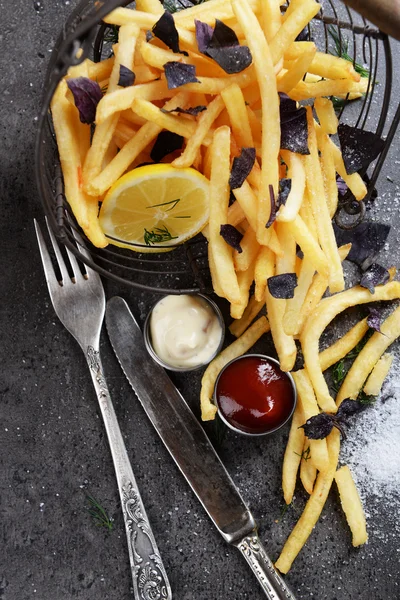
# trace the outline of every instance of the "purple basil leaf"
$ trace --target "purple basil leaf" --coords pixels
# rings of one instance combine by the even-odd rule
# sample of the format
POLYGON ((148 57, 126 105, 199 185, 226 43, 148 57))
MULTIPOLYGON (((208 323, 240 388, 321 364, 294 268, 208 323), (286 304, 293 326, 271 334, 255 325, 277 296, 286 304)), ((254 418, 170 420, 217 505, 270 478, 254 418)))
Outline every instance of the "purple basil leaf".
POLYGON ((370 313, 367 319, 367 323, 370 328, 380 333, 382 333, 380 327, 381 327, 382 319, 381 315, 378 309, 369 307, 369 313, 370 313))
POLYGON ((81 123, 90 124, 94 123, 96 115, 96 109, 99 102, 102 98, 102 92, 98 83, 86 77, 79 77, 77 78, 67 79, 67 85, 73 95, 75 104, 79 112, 80 119, 81 123))
POLYGON ((364 404, 356 400, 346 399, 341 403, 335 416, 336 419, 344 419, 357 413, 366 408, 366 404, 364 404))
POLYGON ((325 413, 321 413, 308 419, 305 424, 301 426, 304 430, 305 435, 310 439, 322 439, 327 437, 331 432, 335 422, 333 415, 325 413))
POLYGON ((372 295, 374 294, 375 286, 384 284, 388 282, 390 278, 390 275, 387 269, 380 265, 376 263, 374 263, 364 272, 361 278, 360 282, 360 286, 368 289, 372 295))
POLYGON ((297 285, 297 275, 294 273, 283 273, 285 274, 277 275, 273 276, 267 279, 267 283, 269 292, 274 298, 281 299, 288 299, 293 298, 295 289, 297 285))
POLYGON ((240 243, 243 237, 242 233, 232 225, 228 224, 224 224, 220 226, 220 234, 227 244, 233 248, 239 253, 243 252, 241 247, 240 243))
POLYGON ((135 81, 135 77, 136 77, 134 72, 128 68, 120 64, 120 68, 118 85, 122 87, 128 87, 133 85, 135 81))
POLYGON ((194 65, 181 63, 179 62, 171 61, 164 64, 164 69, 167 82, 168 89, 174 89, 178 87, 182 86, 188 83, 200 83, 196 76, 196 68, 194 65))
POLYGON ((196 35, 199 51, 213 59, 223 70, 229 74, 239 73, 249 66, 252 62, 251 52, 247 46, 241 46, 235 32, 221 21, 216 19, 215 29, 206 24, 196 20, 196 35))
POLYGON ((173 152, 182 148, 184 139, 183 137, 175 133, 168 131, 162 131, 158 136, 151 151, 150 156, 152 160, 156 163, 160 162, 165 156, 173 152))
POLYGON ((384 246, 390 230, 390 226, 382 223, 364 222, 349 230, 340 229, 335 223, 333 226, 338 247, 339 246, 349 243, 353 244, 347 257, 347 259, 361 266, 367 259, 373 259, 384 246))
POLYGON ((276 204, 274 190, 272 185, 270 183, 269 187, 270 205, 270 214, 269 219, 265 226, 267 228, 269 228, 274 222, 276 218, 277 207, 276 204))
POLYGON ((188 56, 187 52, 181 51, 179 45, 179 35, 175 25, 174 19, 171 13, 167 11, 165 11, 158 21, 155 24, 152 29, 152 34, 163 42, 175 53, 180 53, 188 56))
POLYGON ((195 25, 196 37, 198 48, 201 53, 206 54, 207 50, 213 34, 213 29, 209 24, 205 23, 195 19, 195 25))
POLYGON ((193 116, 197 116, 200 113, 208 109, 207 108, 207 107, 203 105, 197 105, 199 106, 192 107, 185 109, 178 107, 174 109, 170 110, 168 110, 163 108, 159 109, 164 113, 172 113, 174 112, 182 114, 188 114, 193 116))
POLYGON ((309 154, 308 141, 308 129, 306 109, 304 107, 296 108, 296 103, 285 94, 280 93, 280 109, 281 131, 281 140, 280 147, 291 151, 297 153, 305 155, 309 154))
POLYGON ((386 142, 374 133, 357 128, 349 126, 345 124, 340 124, 338 128, 338 134, 342 152, 343 160, 348 174, 352 174, 359 171, 360 169, 368 167, 371 162, 382 152, 386 142))
POLYGON ((343 197, 345 196, 348 190, 348 187, 345 181, 339 176, 337 176, 336 181, 339 195, 343 197))
POLYGON ((277 204, 277 208, 278 208, 283 205, 285 205, 289 194, 291 190, 291 186, 292 182, 291 179, 283 178, 282 178, 279 183, 279 190, 277 204))
POLYGON ((231 173, 229 181, 230 189, 236 189, 241 187, 246 179, 250 173, 254 165, 256 157, 256 153, 255 148, 242 148, 241 153, 239 157, 235 157, 233 161, 231 173))

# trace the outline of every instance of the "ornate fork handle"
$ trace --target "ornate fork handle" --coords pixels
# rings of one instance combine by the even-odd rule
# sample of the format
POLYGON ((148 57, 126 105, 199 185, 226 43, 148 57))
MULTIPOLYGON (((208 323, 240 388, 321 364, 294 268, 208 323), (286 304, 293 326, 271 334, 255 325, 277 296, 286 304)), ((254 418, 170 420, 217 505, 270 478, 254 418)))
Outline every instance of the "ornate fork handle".
POLYGON ((239 549, 256 576, 268 600, 295 600, 293 595, 280 576, 274 567, 259 539, 258 534, 255 532, 234 544, 239 549))
POLYGON ((171 590, 165 571, 144 507, 130 463, 105 379, 98 350, 89 345, 86 354, 87 360, 103 417, 116 473, 128 543, 129 554, 135 598, 139 600, 162 600, 171 598, 171 590))

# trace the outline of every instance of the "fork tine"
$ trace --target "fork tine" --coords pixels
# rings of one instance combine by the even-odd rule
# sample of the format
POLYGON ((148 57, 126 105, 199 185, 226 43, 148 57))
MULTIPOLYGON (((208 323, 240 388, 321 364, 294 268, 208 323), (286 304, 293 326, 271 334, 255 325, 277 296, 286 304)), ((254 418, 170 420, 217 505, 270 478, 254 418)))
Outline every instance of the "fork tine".
POLYGON ((34 220, 35 229, 44 271, 47 284, 50 292, 54 291, 60 285, 56 277, 52 261, 49 254, 46 243, 43 236, 40 226, 36 219, 34 220))
POLYGON ((62 278, 62 283, 65 285, 71 282, 71 279, 65 264, 65 262, 60 250, 58 243, 49 225, 47 218, 46 219, 46 223, 51 242, 55 253, 58 265, 59 266, 62 278))
MULTIPOLYGON (((86 258, 90 260, 91 260, 91 256, 87 250, 84 242, 81 236, 72 223, 70 215, 67 212, 67 218, 70 224, 71 230, 76 242, 77 242, 77 247, 80 253, 86 258)), ((90 270, 91 272, 93 271, 90 267, 85 264, 85 266, 86 270, 90 270)))

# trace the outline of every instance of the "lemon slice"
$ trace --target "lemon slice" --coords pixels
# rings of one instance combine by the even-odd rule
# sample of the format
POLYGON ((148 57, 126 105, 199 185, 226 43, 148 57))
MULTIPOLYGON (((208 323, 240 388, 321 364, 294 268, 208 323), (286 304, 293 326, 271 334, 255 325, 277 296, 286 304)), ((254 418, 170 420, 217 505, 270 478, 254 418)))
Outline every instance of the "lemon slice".
POLYGON ((201 231, 208 221, 209 213, 209 203, 208 196, 209 182, 201 173, 191 168, 177 169, 168 164, 157 164, 139 167, 125 174, 111 187, 103 201, 99 217, 102 230, 112 244, 141 252, 158 252, 167 250, 189 239, 201 231))

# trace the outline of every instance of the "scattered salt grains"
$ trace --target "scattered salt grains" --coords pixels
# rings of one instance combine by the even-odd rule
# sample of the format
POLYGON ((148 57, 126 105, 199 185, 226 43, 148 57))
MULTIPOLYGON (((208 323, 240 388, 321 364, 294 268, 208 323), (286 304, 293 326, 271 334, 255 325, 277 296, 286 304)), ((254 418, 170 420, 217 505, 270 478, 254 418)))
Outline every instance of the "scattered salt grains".
POLYGON ((347 439, 343 441, 341 449, 340 462, 349 466, 357 486, 366 514, 367 518, 371 517, 371 527, 373 525, 376 500, 382 509, 386 507, 391 514, 400 508, 400 379, 397 375, 400 365, 400 356, 396 356, 391 371, 384 385, 383 392, 374 405, 366 408, 363 412, 353 418, 350 425, 347 439))

